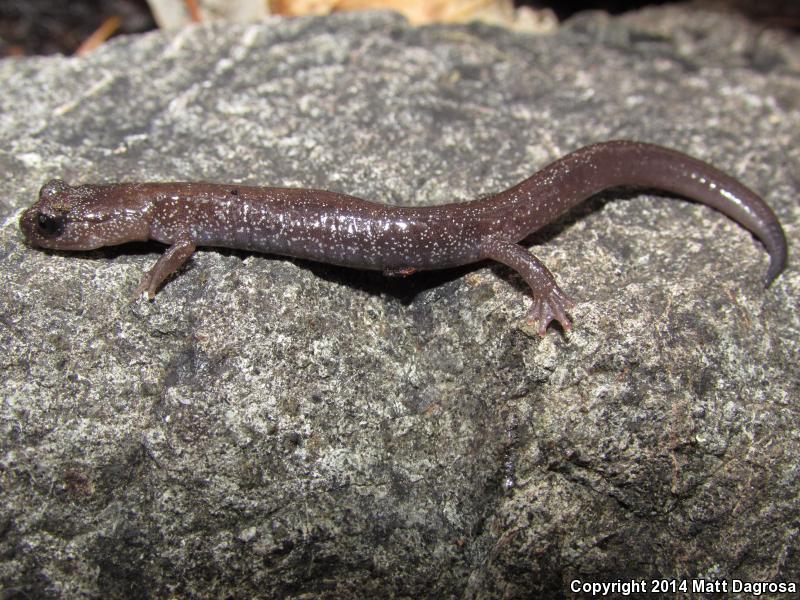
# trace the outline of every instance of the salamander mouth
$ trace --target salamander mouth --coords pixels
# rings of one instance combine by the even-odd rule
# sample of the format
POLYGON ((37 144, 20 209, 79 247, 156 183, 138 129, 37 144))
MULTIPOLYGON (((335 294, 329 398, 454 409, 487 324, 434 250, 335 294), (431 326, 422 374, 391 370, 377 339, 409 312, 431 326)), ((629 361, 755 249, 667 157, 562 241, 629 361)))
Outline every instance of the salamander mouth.
POLYGON ((38 237, 35 233, 35 222, 38 211, 33 208, 29 208, 23 212, 19 220, 19 226, 25 238, 25 241, 30 245, 35 247, 39 246, 38 241, 38 237))
POLYGON ((33 206, 22 213, 18 223, 26 242, 30 247, 69 251, 78 251, 91 250, 118 243, 104 238, 93 226, 111 221, 106 214, 91 214, 80 220, 76 221, 66 214, 44 210, 39 206, 33 206))
POLYGON ((67 249, 71 244, 63 238, 67 225, 67 218, 61 214, 54 214, 43 211, 36 207, 31 207, 22 214, 19 221, 19 225, 27 243, 33 247, 67 249))

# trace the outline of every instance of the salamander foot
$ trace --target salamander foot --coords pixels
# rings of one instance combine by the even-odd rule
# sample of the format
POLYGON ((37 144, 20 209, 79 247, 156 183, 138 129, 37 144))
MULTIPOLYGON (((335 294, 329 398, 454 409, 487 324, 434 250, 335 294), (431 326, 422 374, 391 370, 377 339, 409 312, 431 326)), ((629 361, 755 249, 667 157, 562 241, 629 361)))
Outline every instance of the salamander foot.
POLYGON ((556 285, 543 295, 536 295, 525 320, 528 324, 535 326, 539 335, 543 337, 546 335, 549 324, 553 321, 557 321, 565 331, 571 331, 571 320, 566 316, 566 311, 574 307, 575 303, 556 285))

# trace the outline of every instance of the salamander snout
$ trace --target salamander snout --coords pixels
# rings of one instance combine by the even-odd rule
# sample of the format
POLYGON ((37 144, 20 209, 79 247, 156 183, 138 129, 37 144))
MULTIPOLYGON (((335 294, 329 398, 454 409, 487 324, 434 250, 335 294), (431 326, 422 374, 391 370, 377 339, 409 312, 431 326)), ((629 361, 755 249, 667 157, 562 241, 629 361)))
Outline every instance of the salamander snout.
POLYGON ((29 244, 42 247, 58 247, 52 243, 64 232, 65 216, 68 206, 67 197, 69 185, 61 179, 52 179, 43 185, 39 193, 39 198, 37 202, 23 213, 19 222, 20 228, 29 244))
POLYGON ((31 246, 61 250, 89 250, 136 240, 148 239, 150 200, 146 195, 129 194, 120 196, 114 185, 95 185, 89 184, 72 186, 59 179, 52 179, 44 184, 40 190, 38 200, 22 214, 18 224, 26 240, 31 246))
POLYGON ((25 211, 19 220, 20 228, 28 241, 32 246, 52 247, 45 242, 56 238, 64 231, 64 219, 63 215, 49 213, 40 211, 34 207, 25 211))
POLYGON ((85 249, 85 241, 80 234, 81 227, 74 227, 76 218, 82 211, 82 200, 79 194, 75 193, 76 189, 68 185, 65 181, 58 179, 52 179, 43 185, 39 193, 39 197, 35 204, 26 210, 20 218, 19 223, 20 228, 27 242, 35 247, 70 250, 69 249, 85 249))

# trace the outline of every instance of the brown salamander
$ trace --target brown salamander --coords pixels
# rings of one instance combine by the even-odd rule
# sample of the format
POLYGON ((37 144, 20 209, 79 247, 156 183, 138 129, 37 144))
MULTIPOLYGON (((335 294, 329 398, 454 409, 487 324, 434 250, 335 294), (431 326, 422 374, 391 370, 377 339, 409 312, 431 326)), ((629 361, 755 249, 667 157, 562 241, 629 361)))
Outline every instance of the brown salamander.
POLYGON ((529 316, 542 336, 553 319, 570 330, 566 312, 573 304, 546 267, 519 242, 587 198, 603 190, 620 186, 633 186, 663 190, 701 202, 727 215, 760 239, 771 257, 765 283, 769 285, 784 267, 787 255, 786 239, 776 216, 763 200, 743 184, 706 163, 671 149, 630 141, 612 141, 586 146, 556 161, 511 188, 482 199, 428 207, 390 206, 323 190, 239 186, 205 183, 128 183, 70 186, 60 180, 51 180, 42 187, 38 201, 21 215, 20 227, 31 246, 64 250, 82 250, 151 239, 171 245, 137 287, 137 296, 145 291, 151 299, 167 277, 179 269, 199 246, 227 247, 290 256, 357 268, 380 270, 389 275, 405 275, 415 271, 455 267, 491 258, 516 270, 533 290, 533 302, 529 316))

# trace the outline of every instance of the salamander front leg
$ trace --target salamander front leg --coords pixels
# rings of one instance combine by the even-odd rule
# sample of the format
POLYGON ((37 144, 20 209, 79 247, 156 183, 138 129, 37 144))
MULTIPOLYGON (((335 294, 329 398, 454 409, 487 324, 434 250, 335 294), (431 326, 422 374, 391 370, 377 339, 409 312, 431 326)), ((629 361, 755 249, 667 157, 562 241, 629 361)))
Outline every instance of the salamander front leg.
POLYGON ((157 290, 166 278, 178 270, 190 257, 196 249, 195 244, 187 240, 180 240, 172 244, 145 276, 137 288, 134 294, 134 299, 138 298, 144 292, 146 291, 148 299, 152 300, 157 290))
POLYGON ((574 306, 574 302, 560 289, 551 273, 544 264, 525 248, 516 243, 494 238, 487 238, 480 243, 484 256, 506 265, 519 273, 530 287, 533 294, 533 303, 528 314, 527 321, 537 324, 539 335, 545 336, 549 323, 554 320, 558 321, 566 332, 571 329, 571 323, 565 312, 574 306))

